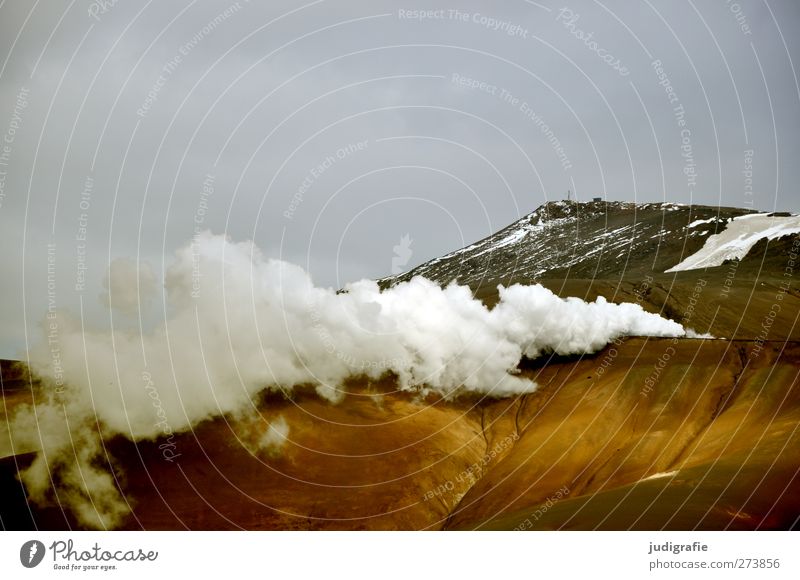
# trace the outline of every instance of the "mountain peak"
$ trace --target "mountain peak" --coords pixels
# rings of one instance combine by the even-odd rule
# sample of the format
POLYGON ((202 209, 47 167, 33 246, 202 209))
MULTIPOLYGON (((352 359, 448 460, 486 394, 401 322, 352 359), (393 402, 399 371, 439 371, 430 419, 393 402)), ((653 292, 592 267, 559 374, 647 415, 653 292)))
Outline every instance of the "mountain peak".
POLYGON ((725 229, 727 223, 734 218, 758 212, 749 209, 692 205, 664 202, 641 203, 597 200, 589 201, 559 200, 547 202, 510 225, 473 244, 422 264, 409 271, 381 280, 381 285, 388 286, 420 275, 444 285, 452 281, 469 285, 474 289, 518 282, 529 283, 545 278, 583 278, 637 276, 664 272, 701 249, 708 238, 725 229))

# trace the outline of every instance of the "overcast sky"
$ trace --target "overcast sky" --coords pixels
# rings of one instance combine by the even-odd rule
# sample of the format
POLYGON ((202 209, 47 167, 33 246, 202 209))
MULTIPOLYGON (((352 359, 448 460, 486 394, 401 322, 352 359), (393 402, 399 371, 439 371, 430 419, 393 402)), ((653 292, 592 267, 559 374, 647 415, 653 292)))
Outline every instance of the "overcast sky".
POLYGON ((402 3, 370 0, 301 2, 6 0, 0 3, 0 238, 2 249, 0 357, 20 356, 53 299, 60 310, 102 319, 102 282, 110 261, 128 255, 151 265, 158 285, 175 249, 190 241, 196 226, 240 240, 254 239, 266 255, 304 265, 318 284, 339 287, 350 280, 386 276, 399 266, 394 248, 406 234, 411 240, 406 269, 488 235, 548 200, 564 198, 568 189, 581 201, 600 195, 609 200, 662 201, 800 211, 800 90, 794 64, 800 62, 800 4, 795 0, 627 1, 402 3), (48 294, 48 258, 54 269, 48 294))

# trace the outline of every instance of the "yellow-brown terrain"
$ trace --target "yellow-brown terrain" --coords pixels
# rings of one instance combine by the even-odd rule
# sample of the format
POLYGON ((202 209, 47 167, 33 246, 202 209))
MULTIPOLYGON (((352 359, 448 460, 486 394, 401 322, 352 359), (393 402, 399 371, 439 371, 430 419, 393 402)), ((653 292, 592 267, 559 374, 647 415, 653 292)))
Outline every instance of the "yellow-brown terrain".
MULTIPOLYGON (((800 383, 800 332, 797 325, 800 303, 796 274, 784 276, 792 238, 757 245, 731 274, 731 265, 674 274, 654 272, 596 278, 563 275, 537 280, 562 296, 634 302, 716 339, 628 337, 592 355, 542 358, 521 363, 519 372, 539 383, 536 393, 505 399, 463 397, 449 401, 396 390, 392 376, 374 385, 354 377, 343 400, 335 404, 319 398, 311 389, 291 395, 264 394, 256 403, 261 416, 216 418, 174 438, 174 461, 165 460, 159 441, 135 443, 120 437, 105 441, 108 453, 104 466, 117 476, 117 486, 132 508, 122 527, 129 529, 578 529, 788 529, 797 527, 800 514, 800 383), (267 423, 281 415, 290 428, 288 440, 279 450, 260 451, 256 443, 267 423)), ((80 527, 74 515, 53 496, 49 506, 29 502, 16 473, 31 462, 33 453, 9 454, 8 432, 0 435, 1 524, 6 529, 60 529, 80 527)), ((37 395, 37 383, 16 366, 3 364, 3 417, 37 395)), ((494 291, 483 283, 475 291, 488 305, 494 301, 494 291)))

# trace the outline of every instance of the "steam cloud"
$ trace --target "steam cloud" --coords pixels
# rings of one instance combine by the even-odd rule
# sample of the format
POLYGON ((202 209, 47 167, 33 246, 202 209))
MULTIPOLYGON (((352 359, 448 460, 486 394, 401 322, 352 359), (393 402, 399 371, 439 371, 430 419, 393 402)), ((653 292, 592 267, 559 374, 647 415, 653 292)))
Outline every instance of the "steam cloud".
MULTIPOLYGON (((636 304, 610 304, 602 298, 591 304, 576 298, 561 299, 540 285, 500 287, 500 302, 490 310, 473 297, 469 288, 452 284, 444 288, 420 277, 381 292, 376 282, 364 280, 349 285, 341 292, 315 286, 304 269, 278 260, 267 260, 252 243, 235 243, 222 236, 203 233, 178 252, 164 282, 169 308, 166 322, 146 334, 124 330, 82 330, 80 322, 59 315, 59 342, 64 388, 47 390, 47 400, 19 410, 11 426, 15 446, 41 450, 33 464, 22 476, 32 499, 44 502, 56 491, 59 503, 68 503, 84 525, 101 528, 118 526, 130 509, 109 471, 99 467, 104 437, 120 434, 133 440, 157 440, 186 430, 201 421, 224 414, 243 416, 254 413, 254 397, 264 389, 288 391, 300 386, 314 386, 319 395, 335 403, 343 397, 342 384, 353 375, 377 379, 389 372, 396 375, 399 389, 450 398, 466 393, 499 397, 532 392, 537 385, 515 373, 522 356, 534 358, 548 352, 566 354, 594 352, 623 335, 685 336, 681 325, 649 313, 636 304)), ((132 289, 150 284, 150 271, 127 262, 119 262, 108 277, 109 303, 131 313, 132 289)), ((290 436, 290 426, 280 416, 248 438, 274 454, 290 436)), ((56 380, 50 346, 45 340, 31 352, 31 366, 51 388, 56 380)))
POLYGON ((100 299, 105 305, 113 308, 122 313, 133 316, 138 313, 140 305, 144 305, 149 301, 149 297, 155 294, 157 287, 157 279, 155 274, 147 263, 139 262, 129 258, 120 258, 110 262, 109 271, 103 282, 105 292, 100 295, 100 299))

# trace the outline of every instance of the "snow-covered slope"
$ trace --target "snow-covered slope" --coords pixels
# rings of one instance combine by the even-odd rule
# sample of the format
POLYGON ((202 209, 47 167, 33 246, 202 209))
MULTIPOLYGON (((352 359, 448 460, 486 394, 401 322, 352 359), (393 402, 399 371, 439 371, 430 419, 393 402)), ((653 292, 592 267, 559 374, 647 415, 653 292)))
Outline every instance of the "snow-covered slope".
POLYGON ((766 239, 771 240, 792 234, 800 233, 800 215, 751 214, 737 217, 729 221, 724 230, 707 238, 705 244, 701 249, 673 267, 666 270, 666 272, 673 272, 720 266, 727 260, 741 260, 759 240, 766 239))
POLYGON ((558 201, 547 203, 507 227, 476 243, 420 265, 408 272, 380 280, 386 286, 420 275, 444 285, 454 280, 474 288, 494 288, 497 284, 526 283, 546 278, 617 278, 621 276, 641 276, 651 272, 663 272, 701 249, 706 239, 722 230, 729 219, 752 212, 744 209, 695 206, 666 203, 590 202, 558 201))

